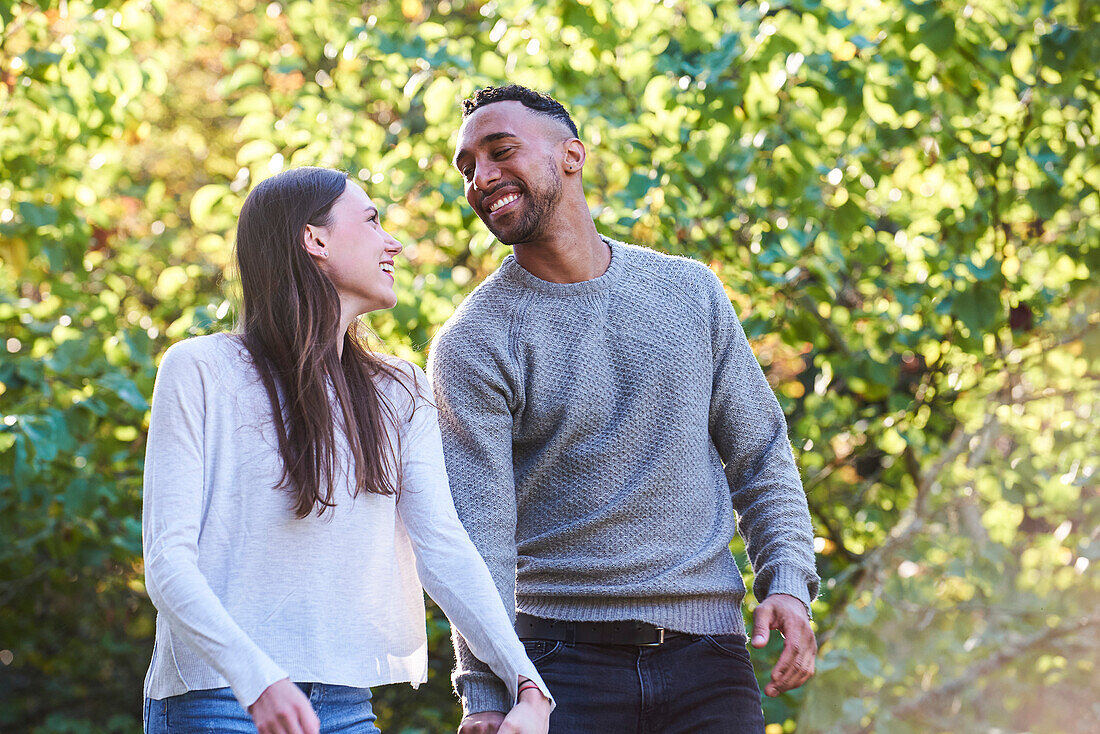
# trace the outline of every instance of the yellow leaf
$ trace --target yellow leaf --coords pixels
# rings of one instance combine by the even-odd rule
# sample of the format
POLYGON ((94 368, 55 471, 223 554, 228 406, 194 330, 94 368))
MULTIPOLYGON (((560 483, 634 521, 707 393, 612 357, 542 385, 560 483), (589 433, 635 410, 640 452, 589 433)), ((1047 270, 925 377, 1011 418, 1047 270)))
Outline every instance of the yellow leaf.
POLYGON ((414 20, 420 17, 423 11, 423 3, 419 0, 402 0, 401 5, 402 15, 408 20, 414 20))
POLYGON ((423 97, 425 112, 425 117, 428 122, 435 124, 439 124, 451 118, 458 116, 458 102, 454 87, 450 79, 443 76, 433 81, 425 91, 423 97))
POLYGON ((877 124, 892 127, 894 127, 898 120, 897 112, 891 105, 886 102, 879 100, 875 95, 873 89, 873 85, 868 84, 864 86, 863 93, 864 106, 870 118, 877 124))
POLYGON ((796 399, 803 397, 805 393, 805 386, 801 383, 796 381, 792 381, 783 384, 780 389, 785 396, 796 399))
POLYGON ((858 52, 858 48, 850 41, 846 41, 834 52, 833 57, 835 61, 848 61, 854 58, 858 52))
POLYGON ((0 261, 12 271, 16 279, 20 278, 25 267, 28 261, 28 251, 26 242, 20 238, 6 238, 0 240, 0 261))
POLYGON ((1034 78, 1030 71, 1032 63, 1032 51, 1026 43, 1019 43, 1016 48, 1012 53, 1010 58, 1012 70, 1017 79, 1027 84, 1034 84, 1034 78))
POLYGON ((154 296, 162 300, 168 300, 175 296, 179 289, 188 283, 189 278, 185 270, 179 266, 168 266, 160 274, 154 287, 153 292, 154 296))
POLYGON ((256 139, 248 142, 239 149, 237 155, 237 163, 241 166, 247 166, 258 161, 268 162, 277 151, 277 147, 273 143, 266 139, 256 139))

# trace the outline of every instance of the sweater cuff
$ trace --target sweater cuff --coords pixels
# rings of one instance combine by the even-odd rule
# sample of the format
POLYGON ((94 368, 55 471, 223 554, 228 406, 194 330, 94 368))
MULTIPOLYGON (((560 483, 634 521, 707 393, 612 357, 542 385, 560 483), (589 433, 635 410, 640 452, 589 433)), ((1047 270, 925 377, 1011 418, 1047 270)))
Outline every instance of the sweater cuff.
POLYGON ((289 674, 250 640, 244 638, 238 646, 227 649, 223 662, 228 661, 219 671, 229 684, 235 696, 246 711, 270 685, 280 680, 289 678, 289 674))
POLYGON ((791 566, 779 566, 775 571, 771 579, 766 596, 777 594, 786 594, 799 599, 804 604, 808 616, 812 621, 811 600, 809 592, 810 581, 801 569, 791 566))
POLYGON ((513 700, 504 684, 496 676, 473 673, 465 673, 460 676, 456 676, 455 685, 461 699, 462 708, 464 717, 474 713, 489 711, 495 711, 507 714, 513 706, 513 700))

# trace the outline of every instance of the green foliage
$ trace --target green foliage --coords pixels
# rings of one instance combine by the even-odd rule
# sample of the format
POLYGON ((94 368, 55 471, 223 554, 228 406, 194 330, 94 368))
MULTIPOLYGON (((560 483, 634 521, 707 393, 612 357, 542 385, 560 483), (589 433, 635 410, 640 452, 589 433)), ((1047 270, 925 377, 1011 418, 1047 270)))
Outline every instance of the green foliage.
MULTIPOLYGON (((143 436, 156 360, 169 342, 231 326, 234 313, 230 257, 235 216, 250 186, 283 167, 312 164, 345 168, 386 206, 385 221, 406 245, 396 308, 371 320, 384 348, 420 362, 436 327, 505 254, 463 202, 459 176, 449 167, 463 98, 482 85, 512 80, 552 92, 573 111, 590 152, 585 184, 601 232, 706 261, 722 276, 787 413, 813 511, 824 590, 814 609, 822 645, 818 675, 805 689, 765 703, 770 732, 1085 731, 1096 717, 1100 540, 1096 477, 1100 295, 1093 275, 1100 266, 1100 7, 1089 2, 794 0, 769 3, 573 0, 533 5, 518 0, 375 3, 294 0, 286 3, 74 0, 0 5, 0 313, 5 353, 0 368, 0 533, 0 727, 43 732, 133 730, 151 644, 153 611, 142 589, 139 516, 143 436)), ((446 622, 432 612, 430 684, 379 690, 378 708, 388 732, 446 732, 456 723, 446 622)), ((757 664, 763 678, 779 649, 774 643, 757 664)))

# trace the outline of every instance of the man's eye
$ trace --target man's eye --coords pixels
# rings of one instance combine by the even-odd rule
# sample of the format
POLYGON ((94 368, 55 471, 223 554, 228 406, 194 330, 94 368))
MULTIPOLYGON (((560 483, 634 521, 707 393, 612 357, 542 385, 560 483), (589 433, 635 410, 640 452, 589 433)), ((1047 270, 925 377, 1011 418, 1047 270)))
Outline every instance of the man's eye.
POLYGON ((461 174, 465 180, 470 180, 473 172, 471 168, 461 169, 461 174))
POLYGON ((504 156, 510 152, 514 148, 510 147, 505 147, 496 150, 494 154, 496 158, 500 158, 504 156))

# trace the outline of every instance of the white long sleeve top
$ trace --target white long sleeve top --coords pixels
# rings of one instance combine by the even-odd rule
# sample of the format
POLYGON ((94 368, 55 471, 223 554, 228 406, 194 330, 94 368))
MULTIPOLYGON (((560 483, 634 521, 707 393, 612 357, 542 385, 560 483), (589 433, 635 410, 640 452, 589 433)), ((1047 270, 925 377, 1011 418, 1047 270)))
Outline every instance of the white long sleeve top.
MULTIPOLYGON (((513 702, 519 676, 530 678, 550 695, 516 636, 491 577, 457 517, 448 485, 435 406, 423 397, 414 398, 391 378, 378 384, 400 417, 402 485, 399 497, 367 494, 352 498, 347 481, 335 488, 336 507, 322 516, 294 517, 287 490, 277 488, 283 468, 268 398, 244 344, 235 335, 221 334, 184 340, 165 352, 155 384, 144 474, 143 535, 146 587, 157 610, 155 645, 144 688, 145 695, 156 700, 191 690, 230 686, 243 707, 251 705, 269 685, 281 679, 362 687, 427 680, 427 651, 422 584, 482 660, 508 685, 513 702)), ((401 362, 400 366, 425 396, 431 394, 420 368, 401 362)))

